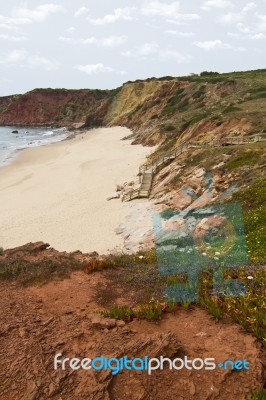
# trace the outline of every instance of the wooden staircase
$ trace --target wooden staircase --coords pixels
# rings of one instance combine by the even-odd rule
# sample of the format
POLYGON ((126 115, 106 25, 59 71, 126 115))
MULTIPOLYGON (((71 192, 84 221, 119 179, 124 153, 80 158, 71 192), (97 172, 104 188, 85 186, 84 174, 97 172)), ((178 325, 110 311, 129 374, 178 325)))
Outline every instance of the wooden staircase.
POLYGON ((167 165, 171 163, 175 159, 185 151, 191 148, 198 148, 211 147, 224 146, 246 144, 250 143, 255 143, 261 141, 266 141, 266 137, 262 134, 257 134, 252 136, 252 138, 245 138, 225 137, 221 139, 214 139, 209 142, 190 142, 186 144, 182 144, 171 152, 159 157, 151 163, 146 163, 142 165, 139 169, 139 175, 141 179, 140 187, 138 189, 134 189, 122 197, 122 201, 129 201, 138 198, 148 198, 151 191, 153 178, 155 174, 167 165))

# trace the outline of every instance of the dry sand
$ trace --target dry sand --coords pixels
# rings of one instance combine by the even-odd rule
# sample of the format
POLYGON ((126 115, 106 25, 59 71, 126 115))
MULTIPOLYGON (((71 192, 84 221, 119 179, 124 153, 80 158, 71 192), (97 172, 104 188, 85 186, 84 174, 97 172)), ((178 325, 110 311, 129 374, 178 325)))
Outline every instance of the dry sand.
POLYGON ((119 199, 107 201, 108 197, 114 194, 116 185, 135 180, 138 172, 139 165, 145 161, 146 155, 150 153, 151 149, 136 145, 132 146, 130 141, 121 139, 131 133, 128 129, 120 127, 91 130, 83 135, 83 140, 80 135, 70 140, 46 146, 23 150, 17 158, 11 165, 0 168, 0 246, 7 248, 15 247, 29 242, 42 241, 47 242, 56 249, 70 251, 80 250, 84 252, 95 251, 104 253, 115 248, 123 248, 123 238, 114 233, 115 228, 125 220, 128 210, 119 199))

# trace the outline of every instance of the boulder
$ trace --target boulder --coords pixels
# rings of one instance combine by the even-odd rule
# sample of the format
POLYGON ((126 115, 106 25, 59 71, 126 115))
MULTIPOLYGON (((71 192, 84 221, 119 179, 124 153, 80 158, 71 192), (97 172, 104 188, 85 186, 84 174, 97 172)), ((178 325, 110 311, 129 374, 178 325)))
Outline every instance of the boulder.
POLYGON ((181 210, 187 207, 191 204, 192 200, 192 198, 187 194, 182 191, 179 191, 173 196, 172 200, 172 204, 173 208, 180 210, 181 210))
POLYGON ((105 318, 98 315, 93 315, 90 320, 92 325, 93 326, 100 329, 111 329, 115 327, 116 327, 116 320, 114 319, 105 318))

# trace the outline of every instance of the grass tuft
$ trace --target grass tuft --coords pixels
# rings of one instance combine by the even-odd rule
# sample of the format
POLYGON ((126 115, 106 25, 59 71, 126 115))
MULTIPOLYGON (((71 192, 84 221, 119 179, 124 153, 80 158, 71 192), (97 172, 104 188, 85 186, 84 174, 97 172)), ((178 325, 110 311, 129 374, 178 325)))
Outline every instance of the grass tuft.
POLYGON ((249 398, 249 400, 266 400, 266 389, 263 389, 259 391, 252 394, 251 395, 249 398))

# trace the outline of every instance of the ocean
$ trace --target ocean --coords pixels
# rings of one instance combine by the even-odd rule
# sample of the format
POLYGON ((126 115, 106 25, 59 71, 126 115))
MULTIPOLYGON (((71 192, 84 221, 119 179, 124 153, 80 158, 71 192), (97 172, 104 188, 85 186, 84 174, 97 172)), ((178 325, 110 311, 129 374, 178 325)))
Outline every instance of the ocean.
POLYGON ((71 133, 64 127, 55 129, 51 128, 35 127, 30 127, 0 126, 0 166, 9 164, 16 156, 19 150, 30 147, 35 147, 57 142, 67 138, 71 133))

